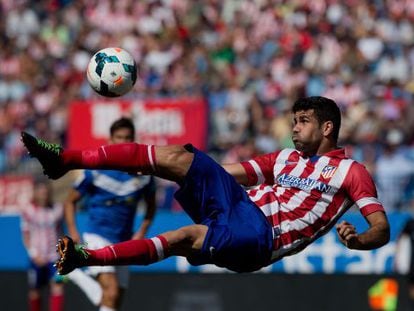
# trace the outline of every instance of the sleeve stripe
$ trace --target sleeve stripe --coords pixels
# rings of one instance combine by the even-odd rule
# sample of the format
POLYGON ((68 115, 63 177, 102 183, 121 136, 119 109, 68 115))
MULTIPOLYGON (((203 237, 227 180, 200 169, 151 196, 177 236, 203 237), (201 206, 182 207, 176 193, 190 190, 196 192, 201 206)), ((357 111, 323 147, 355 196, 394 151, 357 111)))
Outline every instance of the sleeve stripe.
POLYGON ((355 202, 355 203, 358 207, 359 208, 362 215, 366 216, 370 214, 375 212, 380 211, 384 212, 385 211, 382 205, 378 199, 374 197, 366 197, 368 198, 363 198, 355 202))
POLYGON ((259 166, 257 162, 253 160, 249 160, 251 161, 248 161, 252 166, 258 178, 258 184, 264 183, 265 179, 262 171, 259 166))
POLYGON ((366 206, 371 204, 375 204, 382 205, 378 199, 374 197, 365 197, 367 198, 363 198, 355 202, 356 205, 361 209, 366 206))
POLYGON ((382 205, 378 204, 370 204, 372 205, 367 205, 363 207, 360 211, 362 215, 367 216, 372 213, 380 211, 382 212, 386 212, 385 211, 382 205))

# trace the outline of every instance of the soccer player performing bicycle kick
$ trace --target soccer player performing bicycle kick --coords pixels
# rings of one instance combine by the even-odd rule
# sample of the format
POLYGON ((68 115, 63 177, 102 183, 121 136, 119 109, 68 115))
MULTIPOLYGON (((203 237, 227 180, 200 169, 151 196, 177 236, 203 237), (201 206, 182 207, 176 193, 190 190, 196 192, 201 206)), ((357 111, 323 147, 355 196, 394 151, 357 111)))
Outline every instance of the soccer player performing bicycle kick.
POLYGON ((181 146, 156 146, 133 143, 103 146, 97 149, 81 150, 64 150, 61 146, 43 141, 23 132, 22 140, 31 155, 40 161, 46 175, 53 179, 63 176, 68 170, 81 168, 98 169, 112 169, 154 175, 176 182, 180 187, 175 196, 195 224, 162 233, 150 239, 131 240, 92 250, 74 244, 70 237, 64 237, 57 242, 60 258, 57 262, 58 272, 65 274, 80 266, 103 265, 147 265, 171 256, 185 256, 192 265, 213 264, 238 272, 248 272, 255 271, 287 256, 298 252, 334 227, 338 219, 354 204, 369 224, 367 231, 358 232, 353 225, 344 221, 338 224, 336 228, 340 241, 349 249, 368 250, 380 247, 390 241, 389 225, 383 206, 377 199, 376 188, 371 177, 363 165, 346 157, 345 150, 338 147, 337 143, 341 120, 340 110, 333 100, 323 97, 309 97, 297 100, 292 107, 293 119, 293 141, 296 149, 285 149, 253 158, 249 161, 221 166, 205 154, 191 145, 181 146), (240 184, 251 187, 247 192, 240 184))

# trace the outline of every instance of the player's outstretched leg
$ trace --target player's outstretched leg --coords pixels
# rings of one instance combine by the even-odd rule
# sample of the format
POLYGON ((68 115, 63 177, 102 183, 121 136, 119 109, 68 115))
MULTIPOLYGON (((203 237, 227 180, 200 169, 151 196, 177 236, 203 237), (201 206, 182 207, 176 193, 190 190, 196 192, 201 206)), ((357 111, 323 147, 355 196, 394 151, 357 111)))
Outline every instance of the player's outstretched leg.
POLYGON ((21 139, 28 151, 31 156, 37 158, 41 164, 43 168, 45 175, 52 179, 57 179, 66 174, 68 170, 64 166, 61 159, 60 155, 63 149, 60 145, 46 142, 46 141, 36 138, 25 132, 21 132, 21 139))
POLYGON ((72 150, 64 150, 60 145, 47 142, 36 138, 25 132, 22 132, 21 137, 22 141, 32 157, 36 157, 43 167, 45 174, 52 179, 58 179, 71 169, 104 169, 124 171, 130 173, 140 173, 154 175, 174 181, 180 181, 186 174, 193 160, 193 153, 189 150, 182 146, 175 145, 167 146, 158 146, 133 143, 127 143, 107 145, 96 149, 72 150))

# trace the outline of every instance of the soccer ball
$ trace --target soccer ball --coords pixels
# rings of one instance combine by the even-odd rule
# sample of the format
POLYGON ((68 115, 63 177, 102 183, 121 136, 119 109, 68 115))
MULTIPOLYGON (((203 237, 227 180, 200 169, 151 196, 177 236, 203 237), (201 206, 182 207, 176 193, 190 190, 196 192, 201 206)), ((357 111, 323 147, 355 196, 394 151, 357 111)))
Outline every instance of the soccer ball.
POLYGON ((137 78, 137 69, 136 64, 132 56, 128 52, 121 48, 114 47, 110 47, 98 51, 90 60, 87 69, 87 79, 91 87, 100 95, 108 97, 117 97, 125 94, 133 88, 137 78))

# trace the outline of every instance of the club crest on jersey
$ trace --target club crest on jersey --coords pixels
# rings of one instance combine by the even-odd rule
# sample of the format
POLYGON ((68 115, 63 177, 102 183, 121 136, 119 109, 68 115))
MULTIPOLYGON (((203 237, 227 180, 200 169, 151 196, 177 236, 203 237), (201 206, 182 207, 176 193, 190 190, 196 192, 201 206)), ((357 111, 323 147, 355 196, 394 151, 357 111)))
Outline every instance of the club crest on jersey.
POLYGON ((321 176, 326 179, 328 179, 332 177, 335 173, 337 168, 336 166, 328 165, 324 167, 321 173, 321 176))

